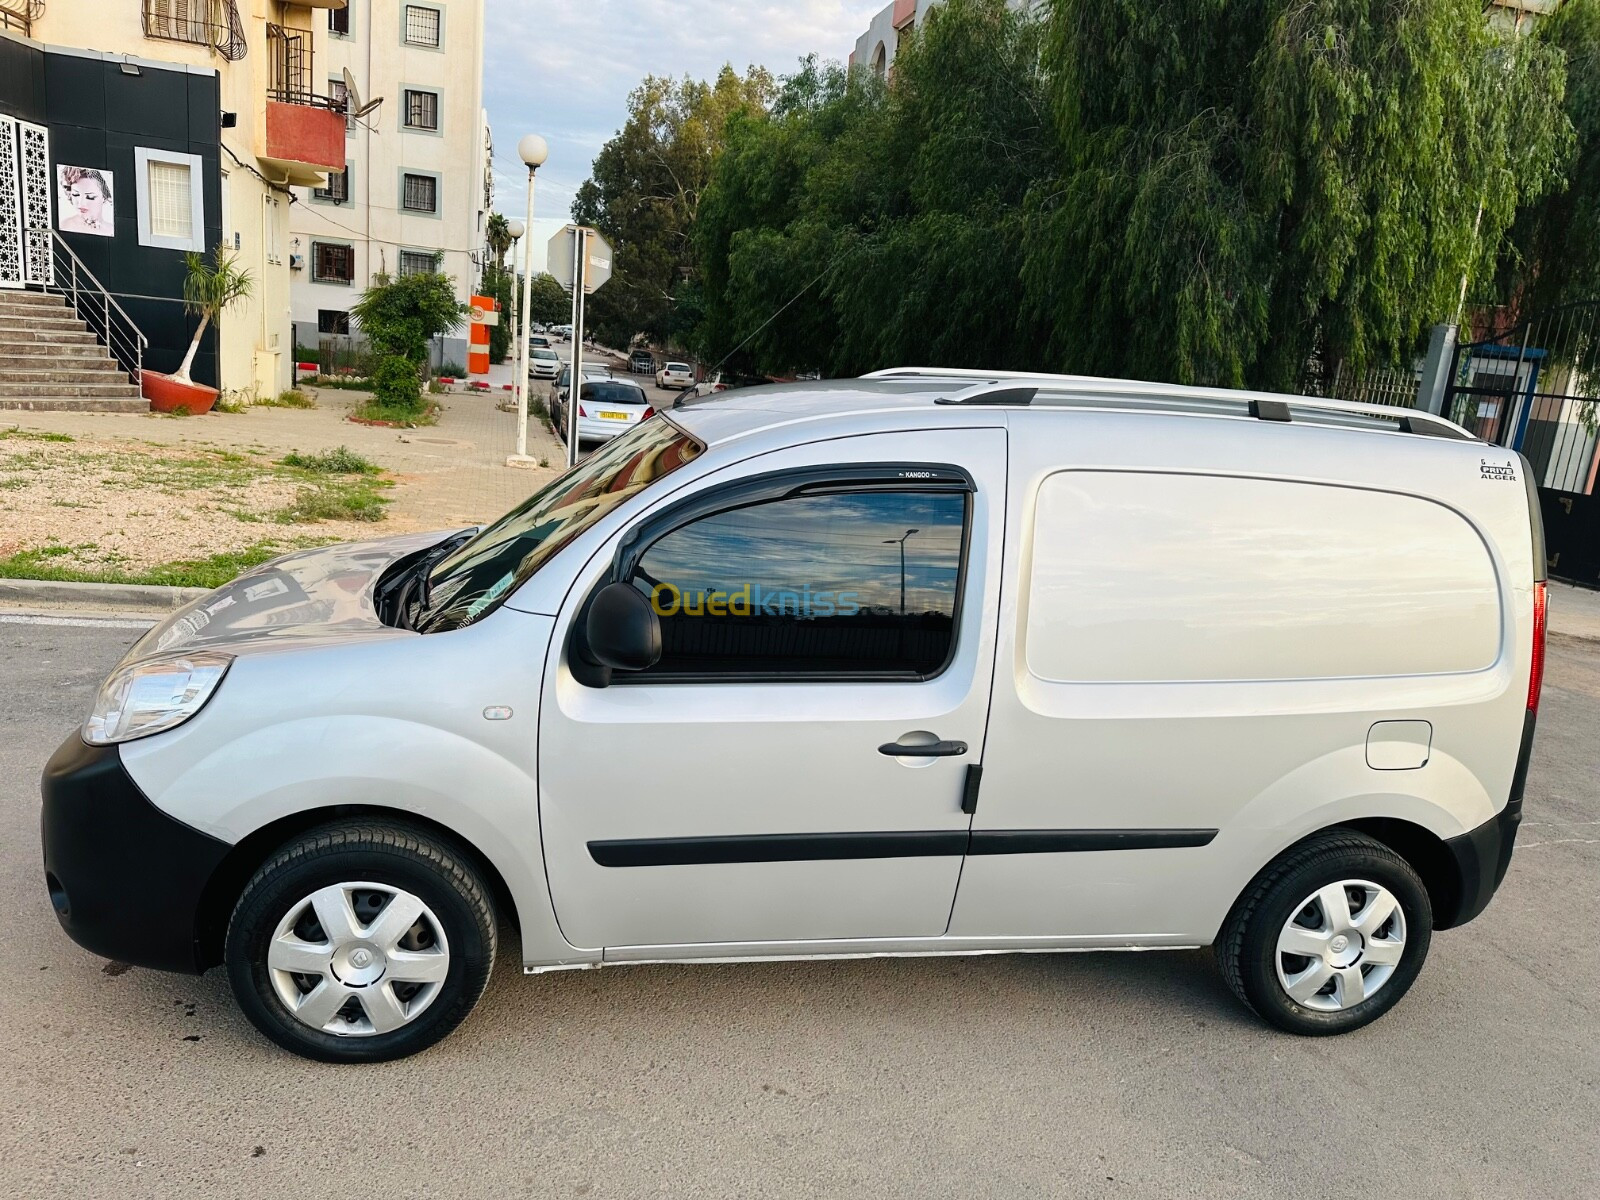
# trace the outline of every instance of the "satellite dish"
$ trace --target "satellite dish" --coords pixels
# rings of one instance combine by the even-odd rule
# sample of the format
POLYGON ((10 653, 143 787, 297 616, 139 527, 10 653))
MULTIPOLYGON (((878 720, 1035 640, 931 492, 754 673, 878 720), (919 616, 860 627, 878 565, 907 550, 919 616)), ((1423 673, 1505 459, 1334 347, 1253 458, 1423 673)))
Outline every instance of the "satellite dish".
POLYGON ((354 119, 359 119, 378 108, 383 103, 383 97, 378 97, 369 102, 363 102, 351 71, 347 67, 342 70, 343 81, 346 89, 348 116, 354 119))

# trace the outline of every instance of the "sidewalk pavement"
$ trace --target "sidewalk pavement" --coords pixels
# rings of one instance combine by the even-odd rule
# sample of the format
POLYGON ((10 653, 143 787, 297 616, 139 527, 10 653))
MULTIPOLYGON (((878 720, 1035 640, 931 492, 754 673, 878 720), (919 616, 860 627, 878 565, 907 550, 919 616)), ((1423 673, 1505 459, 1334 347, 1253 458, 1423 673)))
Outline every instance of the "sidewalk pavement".
POLYGON ((1549 588, 1548 628, 1555 633, 1592 640, 1600 640, 1600 591, 1551 580, 1549 588))

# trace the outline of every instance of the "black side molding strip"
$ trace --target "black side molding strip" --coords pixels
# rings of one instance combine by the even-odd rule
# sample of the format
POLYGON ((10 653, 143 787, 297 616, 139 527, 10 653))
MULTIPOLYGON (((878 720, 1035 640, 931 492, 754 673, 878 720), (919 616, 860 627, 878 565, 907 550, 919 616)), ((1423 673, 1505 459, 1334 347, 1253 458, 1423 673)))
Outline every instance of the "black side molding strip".
POLYGON ((1209 844, 1217 835, 1218 829, 1185 828, 1177 829, 1008 830, 981 830, 972 832, 968 853, 977 855, 1078 852, 1202 847, 1209 844))
POLYGON ((752 835, 595 841, 587 843, 591 856, 598 865, 616 867, 947 856, 961 856, 966 850, 968 831, 960 829, 947 831, 832 833, 793 835, 752 835))
POLYGON ((1217 829, 1074 830, 924 831, 767 835, 611 840, 588 842, 592 860, 604 867, 626 867, 895 858, 989 854, 1050 853, 1197 847, 1207 845, 1216 837, 1217 829))

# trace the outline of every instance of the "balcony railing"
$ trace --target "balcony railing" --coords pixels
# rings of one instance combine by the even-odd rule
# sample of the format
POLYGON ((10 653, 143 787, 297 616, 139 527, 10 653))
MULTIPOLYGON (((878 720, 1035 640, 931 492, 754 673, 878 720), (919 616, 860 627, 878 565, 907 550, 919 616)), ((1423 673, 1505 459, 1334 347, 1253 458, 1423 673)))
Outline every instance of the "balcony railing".
POLYGON ((244 57, 248 48, 244 29, 234 0, 142 0, 143 33, 149 38, 184 42, 211 47, 229 61, 238 61, 244 57))
POLYGON ((24 36, 31 36, 32 23, 42 15, 44 8, 44 0, 0 0, 0 29, 20 34, 24 36))
POLYGON ((339 112, 347 110, 344 97, 320 94, 314 91, 314 58, 309 31, 287 29, 280 25, 270 23, 266 26, 269 61, 268 98, 279 102, 327 108, 339 112))

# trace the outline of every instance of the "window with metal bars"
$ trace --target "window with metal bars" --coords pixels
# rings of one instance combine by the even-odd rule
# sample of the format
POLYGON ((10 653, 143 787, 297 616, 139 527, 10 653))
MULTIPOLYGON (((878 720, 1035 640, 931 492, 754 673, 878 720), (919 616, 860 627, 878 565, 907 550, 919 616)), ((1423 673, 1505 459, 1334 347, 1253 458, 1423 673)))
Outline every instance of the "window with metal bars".
POLYGON ((350 199, 350 178, 351 166, 347 163, 346 169, 339 172, 330 172, 326 186, 314 189, 313 194, 316 199, 338 204, 348 203, 350 199))
POLYGON ((248 49, 243 27, 234 0, 141 0, 143 34, 148 38, 186 42, 213 47, 229 61, 238 61, 244 57, 248 49))
POLYGON ((353 247, 347 244, 314 242, 312 248, 312 278, 317 282, 350 283, 354 273, 353 247))
POLYGON ((407 128, 435 131, 439 129, 439 96, 435 92, 420 90, 406 89, 404 93, 405 106, 405 124, 407 128))
POLYGON ((156 236, 188 240, 194 238, 194 216, 192 208, 191 168, 187 164, 152 160, 147 164, 147 187, 150 232, 156 236))
POLYGON ((399 275, 404 276, 431 273, 437 270, 439 258, 436 252, 400 250, 399 255, 399 275))
POLYGON ((407 4, 405 10, 405 40, 408 44, 438 48, 441 43, 441 14, 439 9, 407 4))
POLYGON ((437 213, 437 194, 438 180, 435 176, 406 173, 403 178, 402 208, 407 211, 430 213, 437 213))

